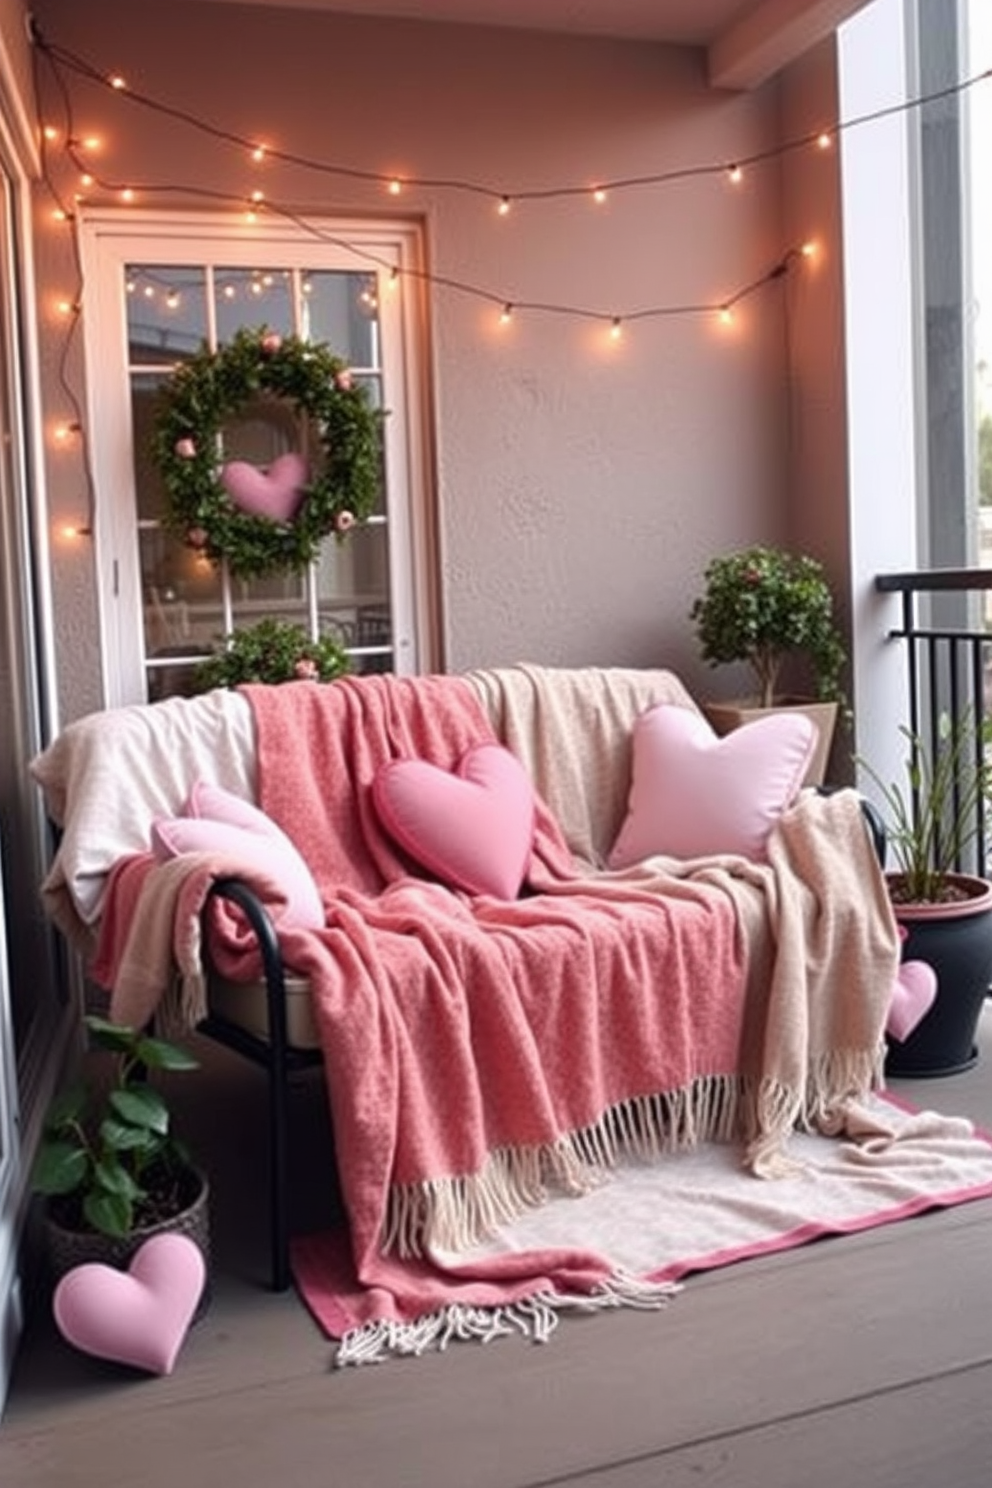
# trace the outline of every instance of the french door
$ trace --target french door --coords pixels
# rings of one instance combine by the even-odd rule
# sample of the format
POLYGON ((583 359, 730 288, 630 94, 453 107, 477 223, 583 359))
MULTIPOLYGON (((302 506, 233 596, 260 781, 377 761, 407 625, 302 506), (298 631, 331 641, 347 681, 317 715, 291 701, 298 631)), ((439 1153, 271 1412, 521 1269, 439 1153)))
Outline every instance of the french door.
MULTIPOLYGON (((94 493, 93 527, 100 581, 104 697, 108 707, 191 691, 196 664, 232 632, 269 617, 300 624, 312 637, 331 636, 345 647, 354 671, 387 670, 409 673, 437 667, 433 522, 427 461, 424 327, 419 289, 420 237, 416 224, 336 222, 305 228, 289 222, 250 227, 230 219, 110 212, 86 216, 81 223, 89 423, 94 493), (170 535, 163 522, 165 494, 149 453, 159 394, 176 365, 202 348, 222 347, 243 327, 325 343, 367 388, 373 405, 384 410, 381 490, 376 510, 343 544, 330 536, 307 571, 237 580, 170 535)), ((248 457, 265 464, 284 448, 285 417, 260 405, 240 412, 231 436, 248 457)))

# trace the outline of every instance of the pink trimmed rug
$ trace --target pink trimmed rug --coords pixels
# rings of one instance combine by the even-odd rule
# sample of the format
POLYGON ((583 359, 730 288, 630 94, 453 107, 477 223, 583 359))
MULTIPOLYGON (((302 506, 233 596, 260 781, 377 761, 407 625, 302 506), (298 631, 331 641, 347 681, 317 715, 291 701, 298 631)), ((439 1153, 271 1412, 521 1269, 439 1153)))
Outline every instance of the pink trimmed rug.
MULTIPOLYGON (((633 1164, 613 1172, 600 1188, 581 1196, 555 1196, 468 1253, 436 1255, 440 1265, 485 1263, 486 1258, 527 1253, 593 1252, 608 1257, 615 1272, 660 1285, 652 1305, 658 1305, 679 1290, 677 1283, 688 1275, 799 1246, 826 1236, 847 1234, 903 1220, 927 1211, 992 1196, 992 1137, 977 1131, 968 1120, 912 1109, 887 1094, 872 1101, 872 1113, 895 1132, 894 1139, 872 1138, 860 1144, 796 1133, 788 1149, 798 1168, 792 1175, 763 1181, 741 1168, 738 1148, 711 1144, 649 1165, 633 1164)), ((428 1327, 392 1322, 389 1296, 373 1295, 356 1284, 344 1231, 297 1238, 293 1248, 294 1273, 301 1296, 328 1336, 345 1340, 337 1362, 373 1362, 397 1353, 419 1353, 458 1337, 483 1337, 518 1331, 543 1341, 553 1331, 559 1305, 529 1326, 526 1317, 494 1318, 491 1328, 458 1325, 458 1317, 428 1327)), ((581 1307, 583 1299, 570 1298, 564 1304, 581 1307)), ((639 1305, 634 1297, 615 1300, 639 1305)))

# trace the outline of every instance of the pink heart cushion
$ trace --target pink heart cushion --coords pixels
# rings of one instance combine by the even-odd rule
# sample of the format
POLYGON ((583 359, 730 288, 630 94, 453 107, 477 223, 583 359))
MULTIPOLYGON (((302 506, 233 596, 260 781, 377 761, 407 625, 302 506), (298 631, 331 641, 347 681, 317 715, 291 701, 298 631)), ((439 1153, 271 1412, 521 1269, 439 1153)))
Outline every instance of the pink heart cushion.
POLYGON ((126 1273, 99 1263, 85 1263, 66 1273, 58 1283, 53 1298, 53 1313, 59 1330, 68 1342, 88 1354, 163 1375, 171 1372, 195 1312, 205 1281, 205 1262, 199 1247, 185 1235, 166 1233, 151 1237, 135 1254, 126 1273))
POLYGON ((500 745, 486 744, 468 749, 453 773, 421 760, 394 760, 380 767, 373 780, 373 800, 383 827, 414 859, 446 883, 474 894, 488 894, 505 900, 516 898, 524 878, 533 840, 535 810, 533 788, 526 771, 514 755, 500 745))
POLYGON ((718 737, 704 718, 683 707, 661 703, 641 715, 633 726, 632 775, 628 812, 609 857, 611 868, 624 868, 656 854, 685 859, 733 853, 760 862, 764 857, 767 837, 779 815, 798 795, 819 734, 811 718, 800 712, 772 713, 718 737))
POLYGON ((220 474, 221 483, 233 502, 248 515, 265 517, 277 522, 286 522, 292 519, 302 502, 307 475, 307 465, 301 454, 290 452, 279 457, 266 468, 258 467, 244 461, 230 461, 222 466, 220 474))
POLYGON ((152 824, 152 850, 161 861, 192 852, 218 853, 240 858, 248 866, 276 876, 287 895, 287 905, 279 917, 282 925, 308 929, 322 928, 326 922, 320 894, 307 864, 290 838, 257 806, 219 787, 202 781, 195 784, 184 807, 184 815, 174 818, 159 818, 152 824))
POLYGON ((885 1031, 898 1042, 903 1042, 915 1029, 932 1006, 938 991, 938 978, 933 968, 929 963, 919 960, 910 960, 900 964, 889 1008, 885 1031))

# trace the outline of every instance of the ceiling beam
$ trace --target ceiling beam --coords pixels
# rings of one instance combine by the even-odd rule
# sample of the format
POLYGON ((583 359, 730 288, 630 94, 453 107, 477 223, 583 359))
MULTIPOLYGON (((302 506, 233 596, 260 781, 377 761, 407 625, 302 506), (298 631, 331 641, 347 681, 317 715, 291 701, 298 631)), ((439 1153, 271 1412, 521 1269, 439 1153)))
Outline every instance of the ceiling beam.
POLYGON ((708 47, 708 74, 711 86, 742 90, 757 87, 828 35, 865 4, 868 0, 760 0, 757 4, 728 26, 708 47))

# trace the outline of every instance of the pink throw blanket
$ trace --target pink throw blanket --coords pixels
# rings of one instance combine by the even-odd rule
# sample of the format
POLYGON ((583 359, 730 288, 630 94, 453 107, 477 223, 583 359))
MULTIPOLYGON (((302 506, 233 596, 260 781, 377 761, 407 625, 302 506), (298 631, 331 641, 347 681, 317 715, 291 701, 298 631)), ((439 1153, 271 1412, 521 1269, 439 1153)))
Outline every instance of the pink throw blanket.
MULTIPOLYGON (((280 931, 285 963, 310 979, 326 1068, 341 1181, 349 1218, 353 1262, 363 1287, 377 1289, 377 1314, 407 1320, 451 1303, 457 1276, 473 1306, 495 1305, 543 1291, 611 1294, 610 1264, 595 1256, 504 1257, 475 1270, 459 1267, 456 1253, 526 1206, 540 1202, 547 1184, 585 1188, 625 1150, 650 1154, 736 1133, 739 1110, 739 1054, 745 971, 732 900, 713 885, 684 885, 670 898, 631 886, 622 897, 579 876, 549 810, 539 801, 527 890, 513 903, 454 892, 413 868, 378 823, 370 795, 374 772, 385 759, 414 756, 451 769, 467 747, 495 736, 475 694, 461 678, 383 678, 345 679, 329 688, 306 683, 245 689, 257 724, 258 804, 294 838, 320 886, 328 920, 322 932, 280 931)), ((217 949, 217 964, 230 976, 245 972, 243 945, 217 949)))

